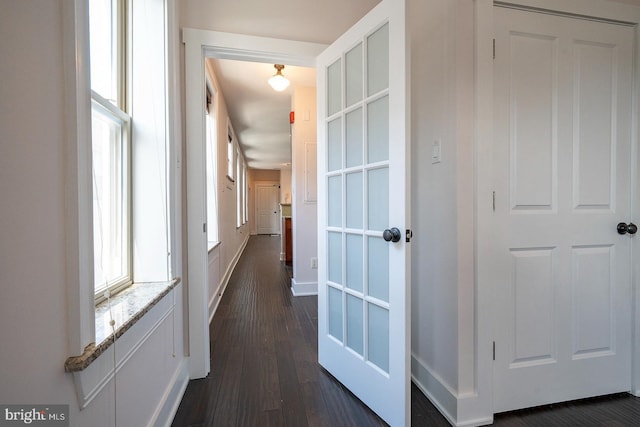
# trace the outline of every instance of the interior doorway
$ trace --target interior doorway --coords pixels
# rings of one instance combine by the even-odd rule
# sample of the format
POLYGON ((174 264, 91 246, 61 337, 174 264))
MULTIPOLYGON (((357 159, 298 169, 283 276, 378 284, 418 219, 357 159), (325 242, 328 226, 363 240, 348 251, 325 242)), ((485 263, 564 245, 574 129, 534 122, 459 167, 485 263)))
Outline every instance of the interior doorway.
POLYGON ((279 206, 280 192, 279 183, 255 182, 256 226, 256 230, 257 234, 280 234, 279 217, 280 208, 279 206))

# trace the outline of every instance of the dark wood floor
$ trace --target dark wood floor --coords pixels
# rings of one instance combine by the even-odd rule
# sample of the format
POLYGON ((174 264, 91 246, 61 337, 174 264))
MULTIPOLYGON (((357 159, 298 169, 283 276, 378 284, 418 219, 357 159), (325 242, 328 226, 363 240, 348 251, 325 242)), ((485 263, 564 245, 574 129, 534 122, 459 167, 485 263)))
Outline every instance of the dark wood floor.
MULTIPOLYGON (((171 426, 177 427, 228 426, 289 426, 293 427, 316 426, 383 426, 387 425, 317 364, 317 297, 292 297, 290 290, 290 269, 279 262, 280 237, 252 236, 233 274, 210 327, 211 351, 211 371, 207 379, 191 380, 171 426)), ((494 426, 606 426, 610 427, 640 426, 640 399, 624 394, 497 415, 494 426)), ((416 387, 412 385, 411 417, 413 426, 450 426, 446 420, 416 387)))

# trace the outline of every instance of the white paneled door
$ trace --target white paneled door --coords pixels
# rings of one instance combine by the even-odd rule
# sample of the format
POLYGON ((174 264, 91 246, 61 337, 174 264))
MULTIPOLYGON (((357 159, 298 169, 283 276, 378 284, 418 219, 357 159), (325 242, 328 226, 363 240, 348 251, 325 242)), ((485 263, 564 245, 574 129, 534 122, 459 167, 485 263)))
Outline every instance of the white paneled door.
POLYGON ((256 184, 256 224, 257 234, 280 234, 280 229, 278 220, 279 216, 279 185, 275 184, 256 184))
POLYGON ((496 286, 494 388, 494 412, 629 390, 631 377, 631 234, 618 234, 617 223, 629 223, 631 214, 630 191, 631 164, 633 28, 620 25, 495 7, 494 112, 495 149, 494 153, 496 286))
POLYGON ((392 426, 409 425, 409 357, 410 353, 408 247, 406 232, 408 221, 408 163, 405 31, 405 0, 384 0, 318 57, 318 86, 319 286, 319 363, 392 426))

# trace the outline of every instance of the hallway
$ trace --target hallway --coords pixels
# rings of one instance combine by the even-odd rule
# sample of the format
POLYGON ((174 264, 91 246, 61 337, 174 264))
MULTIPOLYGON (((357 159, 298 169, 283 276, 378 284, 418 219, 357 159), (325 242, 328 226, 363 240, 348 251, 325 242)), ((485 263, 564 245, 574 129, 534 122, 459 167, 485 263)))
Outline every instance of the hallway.
MULTIPOLYGON (((291 273, 279 260, 280 238, 261 235, 251 237, 233 273, 210 327, 211 351, 211 371, 207 378, 190 381, 172 425, 176 427, 233 426, 333 426, 382 426, 387 425, 317 364, 317 297, 292 297, 289 286, 291 273)), ((495 426, 629 426, 640 424, 640 399, 624 394, 521 411, 496 416, 495 426)), ((450 426, 445 419, 416 387, 412 385, 412 426, 450 426)))
POLYGON ((251 237, 227 287, 210 327, 211 347, 211 372, 207 378, 190 382, 172 426, 286 426, 386 425, 377 416, 346 390, 317 364, 317 297, 292 297, 290 290, 290 272, 279 260, 280 238, 265 235, 251 237))

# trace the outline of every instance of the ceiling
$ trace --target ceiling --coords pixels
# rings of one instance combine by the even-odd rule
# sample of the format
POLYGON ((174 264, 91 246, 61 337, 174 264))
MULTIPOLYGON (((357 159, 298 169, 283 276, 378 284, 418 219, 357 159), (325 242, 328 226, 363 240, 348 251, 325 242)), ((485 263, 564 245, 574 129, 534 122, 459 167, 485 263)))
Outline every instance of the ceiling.
POLYGON ((236 136, 242 148, 249 167, 256 169, 279 169, 291 165, 291 151, 289 114, 291 110, 291 99, 296 86, 316 86, 316 69, 284 65, 283 74, 292 83, 284 92, 276 92, 266 82, 276 71, 272 64, 218 59, 210 59, 223 95, 236 136))
MULTIPOLYGON (((180 27, 185 27, 302 41, 329 44, 376 5, 380 0, 229 0, 181 0, 180 4, 180 27)), ((276 93, 265 82, 275 71, 272 64, 250 63, 216 59, 214 65, 233 125, 250 167, 260 169, 278 169, 291 162, 290 151, 288 114, 290 110, 292 90, 296 85, 315 86, 315 70, 286 66, 284 73, 293 83, 285 93, 276 93)), ((640 0, 613 0, 618 2, 639 5, 640 0)))
MULTIPOLYGON (((181 0, 180 4, 180 27, 185 27, 325 44, 330 44, 376 5, 380 0, 193 0, 181 0)), ((275 72, 273 64, 253 63, 214 59, 214 67, 229 113, 235 132, 251 168, 262 169, 280 169, 291 160, 289 113, 291 109, 291 97, 295 86, 315 86, 315 70, 285 65, 283 73, 291 82, 291 87, 282 93, 275 93, 266 82, 275 72)))

